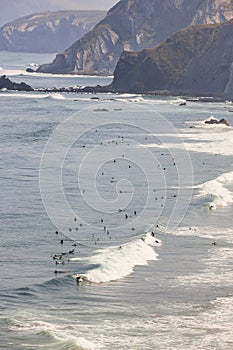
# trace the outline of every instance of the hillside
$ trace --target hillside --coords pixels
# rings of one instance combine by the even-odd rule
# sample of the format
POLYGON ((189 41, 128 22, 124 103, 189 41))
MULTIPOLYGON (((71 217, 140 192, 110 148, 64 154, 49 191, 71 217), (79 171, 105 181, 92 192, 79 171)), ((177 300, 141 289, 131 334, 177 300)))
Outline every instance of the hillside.
POLYGON ((233 17, 233 0, 144 0, 121 0, 109 11, 104 19, 99 24, 83 37, 72 45, 63 53, 58 55, 52 63, 43 65, 39 68, 39 72, 62 73, 91 74, 112 74, 123 51, 138 51, 145 48, 152 47, 164 40, 173 33, 192 24, 213 23, 223 22, 233 17))
POLYGON ((0 51, 35 52, 59 52, 64 50, 68 45, 72 44, 75 40, 79 39, 93 28, 105 15, 105 11, 59 11, 55 12, 37 13, 16 20, 5 25, 0 30, 0 51))
POLYGON ((232 67, 233 57, 233 42, 232 38, 233 30, 233 20, 221 24, 192 26, 172 35, 167 40, 153 48, 143 50, 139 52, 124 52, 121 57, 114 73, 112 88, 118 91, 124 91, 145 92, 159 90, 167 90, 175 92, 203 95, 223 95, 224 91, 230 97, 233 92, 231 89, 233 85, 233 71, 232 67))
POLYGON ((0 14, 0 26, 1 26, 18 18, 26 16, 35 13, 50 11, 73 10, 102 10, 106 13, 108 9, 116 3, 116 0, 97 0, 99 1, 91 0, 38 0, 0 0, 1 9, 0 14))

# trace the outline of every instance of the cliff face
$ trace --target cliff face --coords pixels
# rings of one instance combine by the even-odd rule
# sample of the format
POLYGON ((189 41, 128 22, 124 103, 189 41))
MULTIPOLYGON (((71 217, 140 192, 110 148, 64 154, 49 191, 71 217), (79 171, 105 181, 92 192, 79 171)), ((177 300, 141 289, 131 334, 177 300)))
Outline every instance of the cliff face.
POLYGON ((216 23, 225 21, 233 16, 233 0, 144 0, 121 0, 110 10, 105 18, 92 30, 71 46, 63 53, 58 55, 52 63, 43 65, 39 68, 39 72, 62 73, 93 74, 112 74, 120 57, 122 51, 138 51, 144 48, 153 47, 165 39, 171 34, 191 24, 200 23, 216 23))
POLYGON ((233 62, 230 67, 229 74, 229 79, 225 88, 224 95, 225 93, 225 98, 230 100, 233 101, 233 62))
POLYGON ((24 52, 58 52, 62 51, 76 40, 80 38, 94 27, 105 15, 105 11, 59 11, 57 12, 50 12, 33 14, 16 20, 5 25, 0 30, 0 50, 24 52))
POLYGON ((124 52, 121 57, 115 70, 112 88, 121 91, 147 92, 154 90, 168 90, 182 93, 197 94, 205 94, 223 95, 224 92, 232 95, 233 71, 231 67, 233 60, 233 42, 232 38, 233 30, 233 20, 221 24, 193 26, 187 28, 170 36, 167 40, 152 49, 146 49, 139 52, 124 52))

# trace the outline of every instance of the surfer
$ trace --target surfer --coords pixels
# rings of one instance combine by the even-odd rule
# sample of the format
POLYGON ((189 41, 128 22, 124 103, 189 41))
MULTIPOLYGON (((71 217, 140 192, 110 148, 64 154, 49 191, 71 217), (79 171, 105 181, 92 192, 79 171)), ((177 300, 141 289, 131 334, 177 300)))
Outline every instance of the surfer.
POLYGON ((63 273, 67 273, 67 271, 63 271, 56 270, 55 269, 54 274, 62 273, 61 274, 63 273))
POLYGON ((64 252, 57 254, 56 253, 53 257, 53 259, 62 259, 63 256, 70 254, 74 254, 74 250, 76 249, 73 249, 68 252, 64 252))
POLYGON ((78 275, 77 274, 76 279, 77 284, 78 284, 83 281, 83 280, 82 276, 78 275))
POLYGON ((64 254, 55 254, 53 257, 54 260, 58 259, 62 259, 62 255, 64 254))

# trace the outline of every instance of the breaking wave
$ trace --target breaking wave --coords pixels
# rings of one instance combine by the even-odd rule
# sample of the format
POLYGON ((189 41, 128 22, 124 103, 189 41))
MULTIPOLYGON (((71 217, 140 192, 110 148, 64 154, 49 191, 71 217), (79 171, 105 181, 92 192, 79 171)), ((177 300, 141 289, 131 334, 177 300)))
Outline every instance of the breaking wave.
MULTIPOLYGON (((153 247, 161 245, 161 241, 156 238, 153 233, 149 232, 144 237, 129 243, 127 243, 121 246, 108 248, 101 250, 96 251, 94 255, 86 259, 87 264, 98 266, 93 269, 91 269, 86 273, 82 274, 78 273, 73 275, 74 279, 79 276, 84 280, 91 282, 97 283, 108 282, 121 279, 131 274, 136 266, 147 265, 149 261, 158 259, 158 255, 155 251, 153 247)), ((83 260, 79 258, 74 258, 70 261, 77 262, 83 260)))
POLYGON ((196 187, 200 190, 199 196, 207 197, 211 198, 208 204, 209 209, 215 209, 218 207, 224 207, 232 205, 233 201, 233 192, 230 191, 227 187, 227 185, 233 184, 233 172, 228 172, 230 173, 225 173, 219 176, 215 179, 210 181, 208 181, 196 187))
POLYGON ((32 335, 41 337, 53 344, 48 348, 59 350, 59 349, 74 350, 96 350, 97 346, 92 342, 81 336, 77 336, 77 330, 73 326, 69 325, 64 325, 32 319, 32 320, 19 319, 15 319, 13 324, 10 329, 19 333, 24 333, 27 335, 32 335))

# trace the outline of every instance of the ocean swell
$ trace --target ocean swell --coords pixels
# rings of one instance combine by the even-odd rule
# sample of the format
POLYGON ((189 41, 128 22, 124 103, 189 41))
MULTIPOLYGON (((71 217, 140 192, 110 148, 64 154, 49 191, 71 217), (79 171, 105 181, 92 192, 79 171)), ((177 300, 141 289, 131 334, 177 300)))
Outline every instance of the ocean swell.
MULTIPOLYGON (((97 283, 108 282, 121 279, 131 274, 136 266, 140 266, 147 265, 149 261, 158 259, 158 255, 155 251, 153 247, 158 246, 162 243, 155 237, 153 233, 149 232, 144 237, 117 247, 106 248, 106 249, 96 251, 94 255, 86 259, 87 263, 91 265, 98 265, 98 267, 91 269, 85 274, 79 273, 73 275, 74 279, 81 275, 82 280, 85 280, 89 282, 97 283)), ((80 261, 80 258, 74 258, 70 261, 80 261)))
POLYGON ((210 200, 208 204, 209 209, 213 210, 217 208, 218 207, 226 207, 232 205, 233 201, 233 192, 232 192, 225 186, 232 184, 233 184, 233 172, 228 172, 230 173, 225 173, 217 177, 216 179, 209 181, 208 181, 196 187, 200 190, 199 196, 206 197, 210 197, 210 200))

